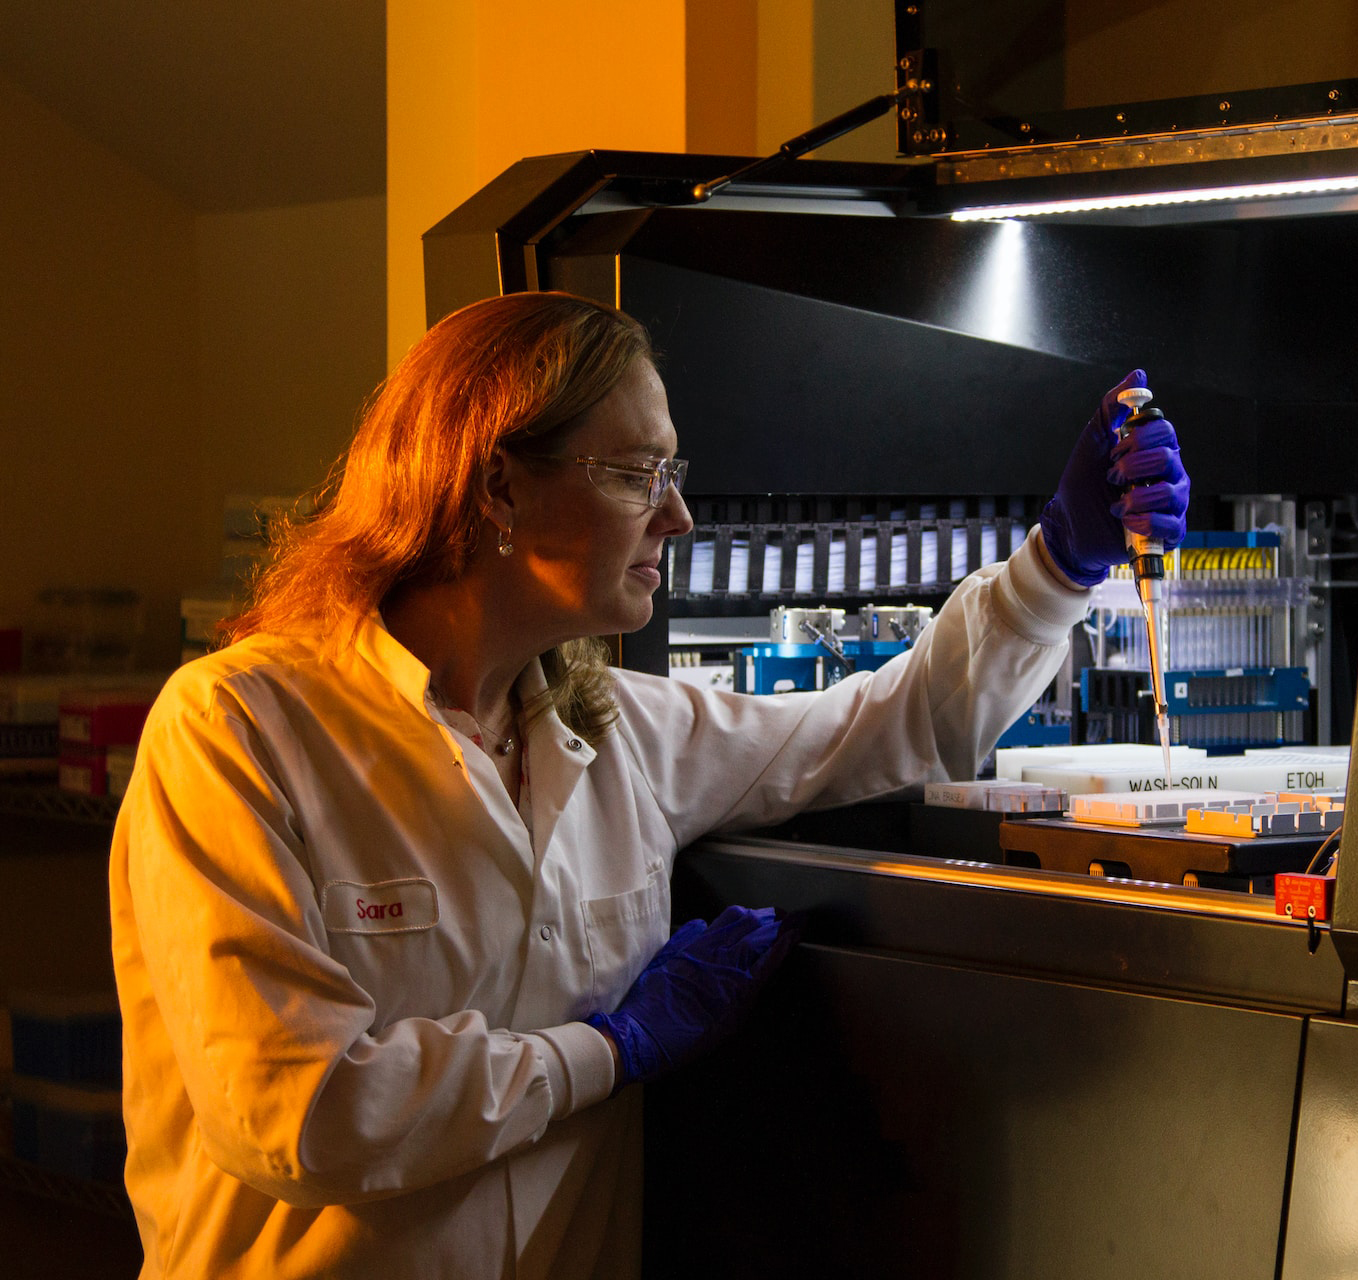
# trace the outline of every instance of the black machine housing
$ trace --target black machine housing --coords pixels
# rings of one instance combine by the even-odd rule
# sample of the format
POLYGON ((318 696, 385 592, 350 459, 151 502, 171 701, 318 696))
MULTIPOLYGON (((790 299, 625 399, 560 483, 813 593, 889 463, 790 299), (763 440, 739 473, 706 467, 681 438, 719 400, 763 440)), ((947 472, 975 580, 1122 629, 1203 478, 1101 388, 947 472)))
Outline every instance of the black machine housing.
MULTIPOLYGON (((963 848, 902 855, 871 815, 844 815, 827 834, 764 833, 706 841, 682 853, 674 884, 676 921, 733 903, 773 903, 807 912, 806 936, 747 1032, 714 1060, 648 1095, 647 1276, 888 1276, 1001 1280, 1056 1277, 1339 1280, 1358 1255, 1358 1034, 1349 997, 1358 969, 1358 886, 1340 877, 1336 920, 1320 928, 1272 918, 1271 906, 1234 894, 1122 884, 971 861, 963 848)), ((691 187, 740 167, 742 157, 590 152, 522 160, 426 234, 428 320, 501 290, 565 289, 617 304, 647 325, 659 350, 698 521, 716 526, 839 525, 973 518, 982 505, 1010 520, 1033 520, 1098 397, 1135 363, 1150 371, 1157 401, 1177 425, 1194 485, 1190 529, 1228 529, 1240 495, 1287 495, 1324 515, 1328 554, 1347 555, 1358 483, 1357 213, 1344 210, 1255 219, 1229 206, 1176 219, 956 223, 945 216, 961 197, 929 165, 797 162, 695 207, 691 187)), ((1353 715, 1353 593, 1334 589, 1327 689, 1335 740, 1346 740, 1353 715)), ((788 600, 678 599, 661 592, 653 625, 620 645, 625 664, 664 672, 671 614, 761 608, 788 600)), ((1351 582, 1351 561, 1335 558, 1326 576, 1351 582)), ((1358 866, 1358 830, 1340 858, 1358 866)))

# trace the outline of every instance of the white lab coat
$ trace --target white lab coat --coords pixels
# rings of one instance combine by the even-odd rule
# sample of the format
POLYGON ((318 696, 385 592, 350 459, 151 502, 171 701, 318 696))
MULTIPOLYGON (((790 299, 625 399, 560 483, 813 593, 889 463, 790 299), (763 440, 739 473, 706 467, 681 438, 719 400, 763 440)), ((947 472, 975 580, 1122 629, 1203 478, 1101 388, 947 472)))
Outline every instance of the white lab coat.
MULTIPOLYGON (((372 618, 341 653, 309 640, 255 637, 185 666, 171 679, 149 718, 114 837, 111 878, 115 966, 124 1021, 127 1182, 147 1253, 143 1277, 355 1277, 629 1277, 638 1274, 640 1202, 639 1090, 610 1099, 612 1063, 606 1041, 579 1019, 614 1006, 669 932, 669 876, 676 851, 711 829, 776 822, 797 811, 882 796, 928 779, 970 776, 992 740, 1049 683, 1088 595, 1059 587, 1041 566, 1031 538, 1011 559, 962 583, 910 654, 819 693, 757 697, 696 691, 683 683, 619 671, 620 723, 594 750, 548 713, 527 732, 531 832, 481 751, 443 722, 428 700, 429 671, 372 618)), ((536 663, 520 679, 524 698, 543 686, 536 663)))

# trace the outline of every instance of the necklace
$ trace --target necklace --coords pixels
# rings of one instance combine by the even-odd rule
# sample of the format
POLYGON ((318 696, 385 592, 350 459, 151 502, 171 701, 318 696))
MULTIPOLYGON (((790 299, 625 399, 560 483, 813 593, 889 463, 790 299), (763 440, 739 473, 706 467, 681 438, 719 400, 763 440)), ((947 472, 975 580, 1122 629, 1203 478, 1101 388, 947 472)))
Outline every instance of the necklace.
POLYGON ((470 717, 480 730, 485 734, 496 740, 495 752, 502 756, 507 756, 515 749, 516 741, 512 735, 504 736, 490 729, 474 717, 470 717))
MULTIPOLYGON (((517 744, 514 734, 503 735, 490 728, 478 720, 468 711, 461 711, 477 728, 481 734, 494 740, 494 752, 501 756, 507 756, 514 751, 517 744)), ((428 687, 431 696, 436 704, 442 707, 452 707, 441 691, 431 680, 428 687)), ((512 727, 514 714, 512 709, 510 723, 512 727)))

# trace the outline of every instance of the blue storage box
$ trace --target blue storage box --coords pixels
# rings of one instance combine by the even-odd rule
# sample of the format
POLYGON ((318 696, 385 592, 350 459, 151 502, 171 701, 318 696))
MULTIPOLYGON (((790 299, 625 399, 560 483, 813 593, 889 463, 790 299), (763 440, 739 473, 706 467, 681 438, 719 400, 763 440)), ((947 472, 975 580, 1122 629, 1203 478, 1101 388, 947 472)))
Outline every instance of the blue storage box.
POLYGON ((117 1087, 121 1080, 121 1021, 115 993, 108 992, 70 993, 11 991, 9 1000, 14 1070, 18 1075, 64 1083, 93 1083, 117 1087))

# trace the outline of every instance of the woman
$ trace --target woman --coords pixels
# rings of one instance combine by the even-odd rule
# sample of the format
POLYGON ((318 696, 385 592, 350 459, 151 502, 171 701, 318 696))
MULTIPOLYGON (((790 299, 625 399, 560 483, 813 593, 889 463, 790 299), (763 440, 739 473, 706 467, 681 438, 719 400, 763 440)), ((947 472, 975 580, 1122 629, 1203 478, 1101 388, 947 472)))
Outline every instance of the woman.
MULTIPOLYGON (((635 1276, 639 1258, 639 1090, 623 1087, 681 1065, 734 1026, 790 941, 774 912, 735 910, 669 934, 669 875, 676 850, 716 827, 773 823, 801 809, 868 799, 932 777, 970 777, 997 735, 1048 684, 1088 595, 1075 582, 1124 556, 1108 478, 1112 392, 1073 458, 1042 535, 960 586, 910 655, 820 694, 748 699, 606 668, 594 637, 637 629, 650 618, 665 541, 691 529, 666 399, 642 329, 615 310, 562 294, 520 294, 479 303, 436 324, 389 379, 356 436, 334 498, 288 536, 225 648, 178 671, 153 709, 115 835, 111 873, 115 962, 124 1017, 127 1180, 146 1250, 145 1276, 635 1276)), ((1141 506, 1181 535, 1187 487, 1167 423, 1168 441, 1136 455, 1141 506)))

